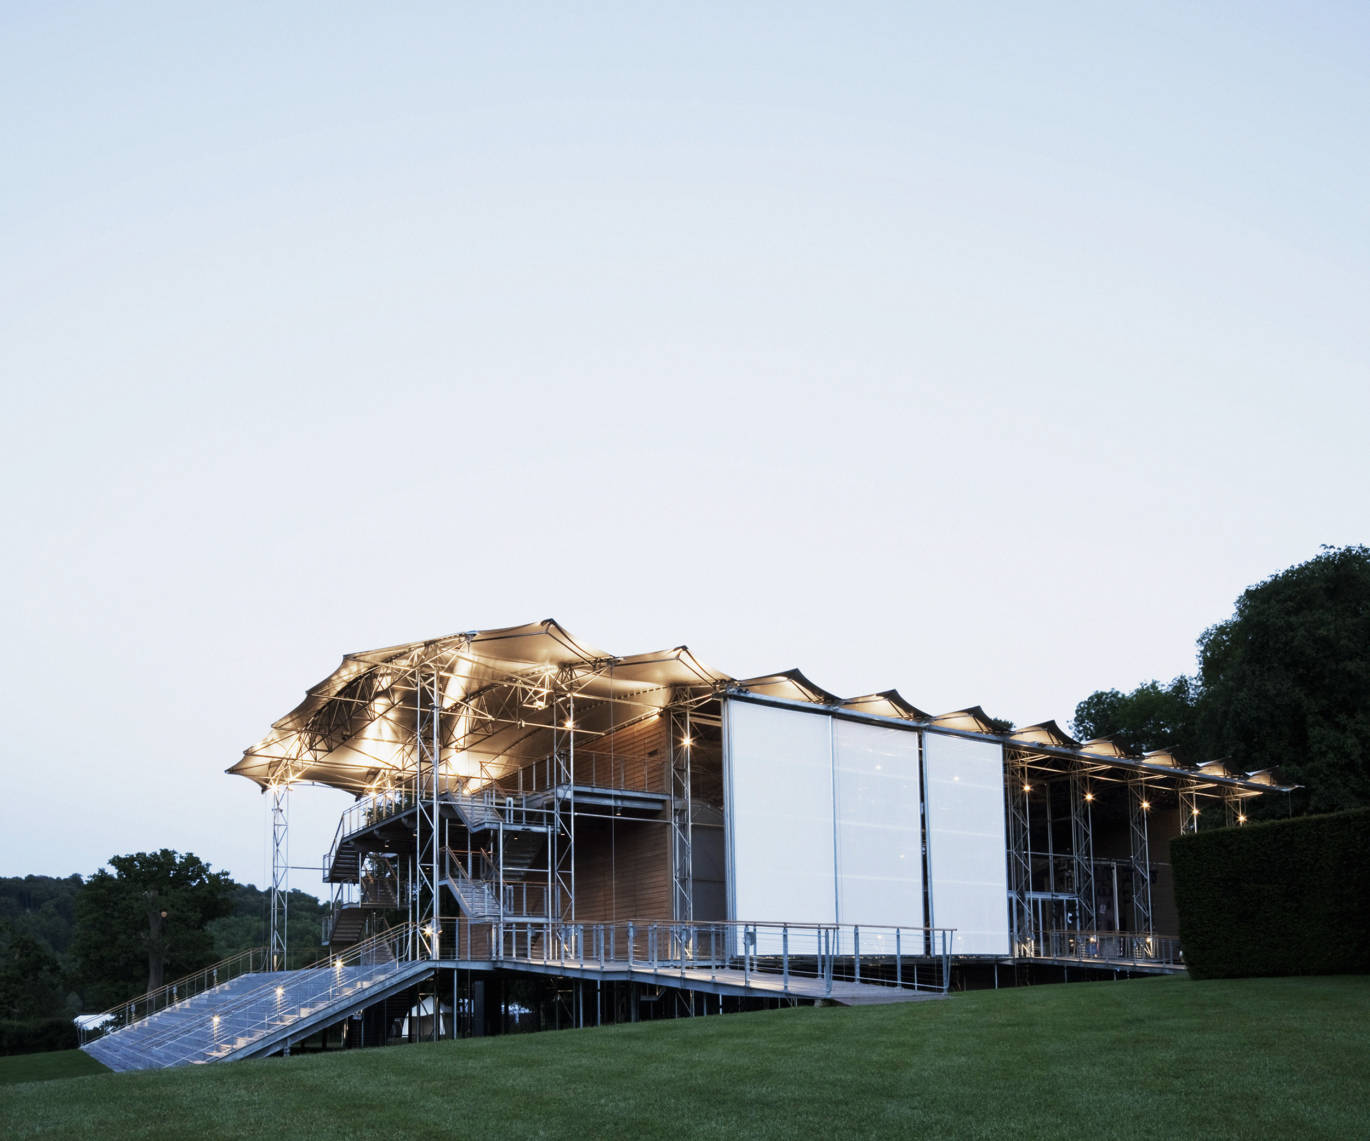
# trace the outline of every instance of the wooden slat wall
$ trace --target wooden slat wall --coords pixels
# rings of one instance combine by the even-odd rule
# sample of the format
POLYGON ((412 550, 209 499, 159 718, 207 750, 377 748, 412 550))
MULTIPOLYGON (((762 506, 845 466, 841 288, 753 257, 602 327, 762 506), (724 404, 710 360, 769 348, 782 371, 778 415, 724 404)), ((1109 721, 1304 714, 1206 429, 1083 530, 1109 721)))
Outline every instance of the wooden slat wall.
POLYGON ((577 743, 576 758, 576 783, 598 787, 630 789, 634 791, 669 792, 669 758, 667 718, 651 717, 584 744, 577 743))
POLYGON ((588 827, 578 821, 576 844, 576 918, 584 922, 622 922, 630 919, 667 920, 673 918, 670 829, 664 822, 624 821, 588 827))
MULTIPOLYGON (((576 784, 587 786, 667 793, 670 789, 668 725, 664 717, 652 717, 597 738, 578 739, 576 747, 576 784)), ((500 782, 505 789, 531 791, 550 787, 554 768, 549 760, 542 759, 523 768, 506 774, 500 782)))

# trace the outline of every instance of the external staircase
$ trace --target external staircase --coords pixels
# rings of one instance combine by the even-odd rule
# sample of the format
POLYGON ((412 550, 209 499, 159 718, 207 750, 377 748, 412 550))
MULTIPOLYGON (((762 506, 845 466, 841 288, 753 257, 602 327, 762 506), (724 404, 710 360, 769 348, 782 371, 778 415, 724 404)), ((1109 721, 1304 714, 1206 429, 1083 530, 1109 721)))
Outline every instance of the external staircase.
POLYGON ((344 958, 300 970, 243 974, 83 1044, 82 1050, 114 1070, 155 1069, 271 1055, 414 984, 433 970, 432 960, 411 957, 415 934, 405 925, 358 946, 344 958))

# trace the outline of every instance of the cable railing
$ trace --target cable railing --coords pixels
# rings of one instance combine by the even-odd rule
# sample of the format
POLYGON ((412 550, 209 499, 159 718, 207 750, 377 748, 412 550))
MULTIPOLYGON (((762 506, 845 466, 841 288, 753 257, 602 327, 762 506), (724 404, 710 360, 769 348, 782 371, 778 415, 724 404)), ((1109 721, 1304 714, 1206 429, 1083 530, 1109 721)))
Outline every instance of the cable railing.
POLYGON ((80 1043, 84 1045, 107 1034, 135 1024, 152 1015, 245 974, 255 973, 269 969, 270 959, 268 948, 259 947, 246 950, 177 979, 154 990, 132 998, 103 1012, 80 1027, 80 1043))

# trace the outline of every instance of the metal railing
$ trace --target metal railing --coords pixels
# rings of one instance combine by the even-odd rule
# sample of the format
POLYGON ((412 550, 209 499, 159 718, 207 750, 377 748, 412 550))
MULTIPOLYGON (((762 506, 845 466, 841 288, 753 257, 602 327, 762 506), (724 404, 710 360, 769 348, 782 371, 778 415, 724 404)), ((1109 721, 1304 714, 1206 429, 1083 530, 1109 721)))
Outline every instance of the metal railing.
POLYGON ((80 1043, 84 1045, 109 1033, 125 1028, 184 1000, 205 992, 242 975, 268 970, 270 965, 269 949, 265 947, 249 949, 168 983, 157 989, 132 998, 87 1021, 79 1030, 80 1043))
POLYGON ((496 933, 498 958, 598 970, 619 968, 685 980, 806 998, 832 997, 835 985, 850 983, 946 993, 949 988, 952 929, 825 924, 754 923, 741 922, 681 923, 558 924, 505 919, 496 933))
POLYGON ((501 909, 496 887, 488 878, 473 876, 467 867, 464 857, 477 864, 484 873, 489 871, 491 863, 488 853, 481 851, 460 852, 447 847, 444 852, 452 886, 460 898, 469 916, 478 919, 497 918, 501 909))
POLYGON ((208 1004, 200 1016, 179 1027, 153 1044, 160 1066, 173 1066, 195 1061, 215 1060, 262 1042, 267 1037, 321 1011, 331 1011, 338 1003, 381 984, 414 962, 429 958, 429 942, 412 922, 395 926, 337 955, 324 958, 285 977, 275 974, 258 986, 226 998, 225 1002, 208 1004), (357 968, 373 968, 359 976, 357 968))
POLYGON ((1145 932, 1051 930, 1038 933, 1037 938, 1020 948, 1021 958, 1073 959, 1084 963, 1108 964, 1125 963, 1183 967, 1183 955, 1179 937, 1145 932))
MULTIPOLYGON (((455 807, 470 828, 502 824, 514 828, 545 826, 549 823, 549 810, 528 807, 522 794, 516 795, 498 783, 490 782, 474 794, 461 791, 466 778, 443 780, 440 800, 455 807)), ((366 829, 405 812, 415 806, 414 792, 410 789, 383 791, 364 797, 342 811, 331 846, 322 858, 321 864, 326 880, 334 864, 341 846, 366 829)))

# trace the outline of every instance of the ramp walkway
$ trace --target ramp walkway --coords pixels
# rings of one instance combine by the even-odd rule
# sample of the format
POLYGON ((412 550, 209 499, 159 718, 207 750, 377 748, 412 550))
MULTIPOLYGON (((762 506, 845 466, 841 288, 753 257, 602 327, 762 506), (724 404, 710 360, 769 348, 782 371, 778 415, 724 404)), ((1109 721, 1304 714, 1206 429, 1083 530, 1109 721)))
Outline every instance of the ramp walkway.
POLYGON ((950 929, 904 928, 833 924, 699 923, 548 924, 543 922, 506 920, 491 937, 500 954, 496 966, 571 978, 642 982, 709 994, 862 1005, 905 1002, 946 995, 950 977, 950 929))
POLYGON ((276 1052, 410 986, 434 970, 432 960, 414 960, 405 953, 412 941, 404 934, 390 932, 352 950, 348 956, 300 970, 246 973, 158 1010, 81 1045, 83 1051, 116 1071, 162 1068, 263 1056, 276 1052))

